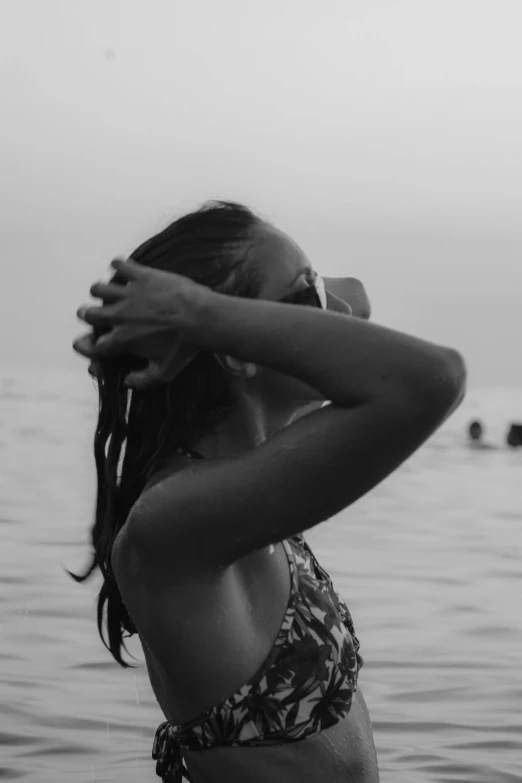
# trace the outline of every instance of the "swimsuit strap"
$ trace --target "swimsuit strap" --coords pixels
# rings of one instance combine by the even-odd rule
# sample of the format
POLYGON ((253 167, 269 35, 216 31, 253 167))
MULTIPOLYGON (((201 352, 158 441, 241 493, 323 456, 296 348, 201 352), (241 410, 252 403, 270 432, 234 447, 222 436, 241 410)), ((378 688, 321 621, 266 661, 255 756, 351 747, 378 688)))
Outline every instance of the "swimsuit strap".
POLYGON ((188 770, 184 762, 180 746, 171 735, 170 730, 170 725, 168 721, 164 721, 158 728, 154 740, 152 754, 152 759, 156 761, 156 774, 161 778, 164 783, 182 783, 183 778, 192 783, 192 779, 188 770))

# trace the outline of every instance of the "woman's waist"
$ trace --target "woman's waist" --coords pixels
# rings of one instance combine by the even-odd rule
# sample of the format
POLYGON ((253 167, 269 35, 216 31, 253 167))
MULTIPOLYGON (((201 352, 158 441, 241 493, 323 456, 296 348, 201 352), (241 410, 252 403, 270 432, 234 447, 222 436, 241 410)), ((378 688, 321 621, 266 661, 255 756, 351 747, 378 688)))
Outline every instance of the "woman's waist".
POLYGON ((377 762, 370 719, 362 694, 358 690, 354 695, 349 713, 331 726, 303 739, 275 744, 217 746, 198 750, 183 750, 183 757, 194 783, 217 783, 225 780, 229 783, 244 783, 245 779, 252 783, 270 783, 283 780, 287 783, 315 783, 327 779, 332 783, 376 783, 378 776, 377 762))

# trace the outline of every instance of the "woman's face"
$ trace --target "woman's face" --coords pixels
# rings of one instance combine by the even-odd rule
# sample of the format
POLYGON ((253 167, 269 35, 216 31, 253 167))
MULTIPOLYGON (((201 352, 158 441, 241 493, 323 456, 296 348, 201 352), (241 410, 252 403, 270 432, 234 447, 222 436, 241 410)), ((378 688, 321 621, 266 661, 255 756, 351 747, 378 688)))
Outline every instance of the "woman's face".
MULTIPOLYGON (((284 233, 272 227, 265 227, 249 256, 265 276, 259 298, 275 301, 280 300, 307 287, 314 276, 314 269, 310 261, 300 247, 284 233)), ((354 278, 323 278, 325 283, 328 309, 350 316, 368 319, 370 315, 370 303, 362 283, 354 278)), ((304 383, 290 376, 272 370, 264 369, 263 374, 263 390, 273 399, 290 402, 298 409, 313 402, 324 402, 324 397, 316 390, 304 383)))
MULTIPOLYGON (((262 231, 249 257, 255 262, 264 275, 264 282, 259 296, 263 299, 279 300, 305 288, 313 276, 313 266, 304 252, 291 238, 277 229, 267 226, 262 231)), ((364 287, 360 281, 355 278, 324 278, 328 302, 328 309, 366 319, 370 318, 370 303, 364 287)))

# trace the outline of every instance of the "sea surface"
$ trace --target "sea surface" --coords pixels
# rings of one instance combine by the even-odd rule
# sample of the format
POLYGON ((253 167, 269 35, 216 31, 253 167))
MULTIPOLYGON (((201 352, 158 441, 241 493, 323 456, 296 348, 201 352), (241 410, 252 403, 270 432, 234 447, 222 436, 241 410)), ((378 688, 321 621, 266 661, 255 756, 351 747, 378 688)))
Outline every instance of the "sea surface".
MULTIPOLYGON (((522 781, 522 453, 503 446, 509 422, 522 420, 522 389, 471 389, 464 404, 416 454, 371 493, 333 519, 305 535, 352 611, 365 662, 359 681, 371 712, 383 783, 513 783, 522 781), (480 417, 486 426, 486 438, 499 448, 475 452, 466 446, 465 425, 473 417, 480 417)), ((95 490, 92 445, 97 399, 92 382, 83 372, 36 374, 30 369, 1 371, 0 387, 0 780, 20 780, 29 783, 144 783, 158 781, 151 758, 153 735, 163 718, 149 686, 139 642, 132 639, 129 648, 140 668, 123 671, 113 660, 99 639, 95 624, 95 601, 100 579, 78 586, 63 570, 82 571, 90 556, 89 541, 95 490)))

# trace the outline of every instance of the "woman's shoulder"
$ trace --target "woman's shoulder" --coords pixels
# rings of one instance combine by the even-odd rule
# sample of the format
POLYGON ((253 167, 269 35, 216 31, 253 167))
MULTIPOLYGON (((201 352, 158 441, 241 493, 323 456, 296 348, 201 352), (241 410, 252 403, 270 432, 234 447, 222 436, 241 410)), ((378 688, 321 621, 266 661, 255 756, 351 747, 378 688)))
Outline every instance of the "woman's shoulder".
MULTIPOLYGON (((140 493, 138 500, 146 493, 156 485, 181 471, 194 463, 194 461, 185 450, 180 449, 173 452, 159 462, 140 493)), ((111 553, 111 563, 115 574, 118 570, 118 564, 121 560, 120 554, 125 550, 125 562, 128 567, 128 554, 125 547, 128 531, 125 523, 118 533, 114 541, 111 553)))
POLYGON ((157 484, 175 474, 190 465, 193 465, 197 459, 202 459, 201 455, 188 449, 183 449, 180 447, 159 462, 157 466, 145 485, 141 494, 143 494, 157 484))

